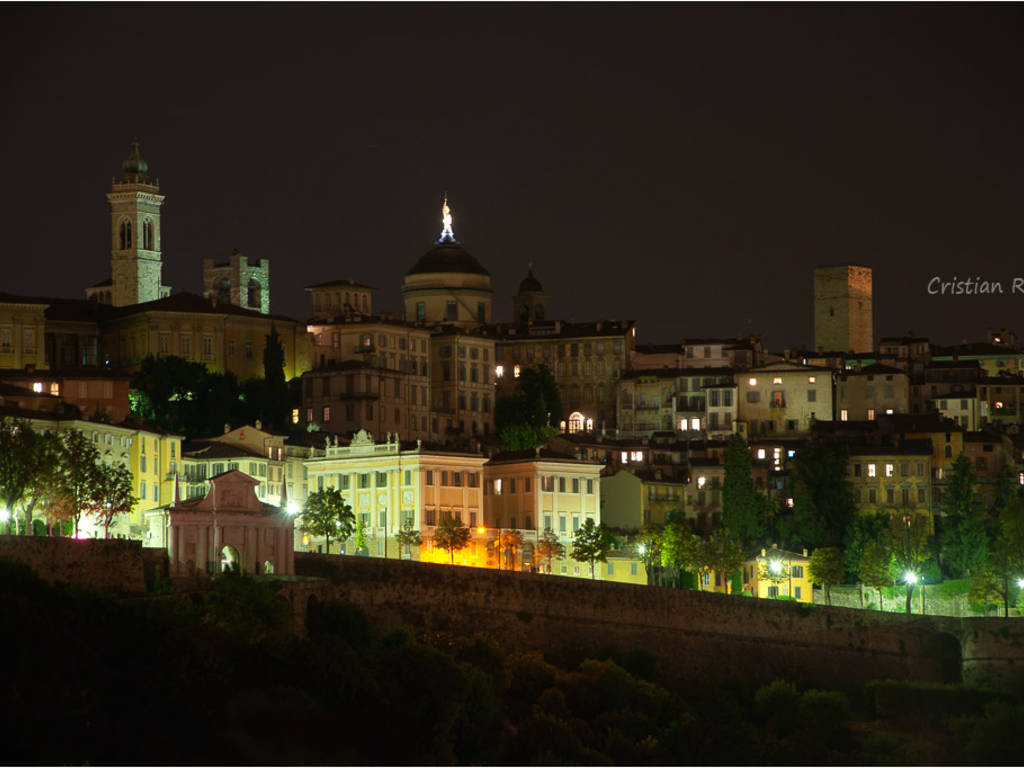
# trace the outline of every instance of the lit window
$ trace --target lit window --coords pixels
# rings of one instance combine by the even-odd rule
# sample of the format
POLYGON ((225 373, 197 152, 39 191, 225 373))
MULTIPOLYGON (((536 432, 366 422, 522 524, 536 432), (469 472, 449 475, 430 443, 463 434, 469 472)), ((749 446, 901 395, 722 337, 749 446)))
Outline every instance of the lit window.
POLYGON ((885 477, 893 477, 895 473, 894 464, 890 463, 885 463, 885 477))
POLYGON ((872 463, 867 464, 868 470, 868 477, 876 477, 876 464, 872 463))
POLYGON ((504 369, 502 365, 499 365, 495 367, 495 375, 498 379, 499 378, 503 377, 504 369))
POLYGON ((1001 401, 997 401, 994 405, 995 408, 1000 409, 1004 407, 1003 402, 1001 401))
POLYGON ((502 491, 502 480, 503 479, 499 478, 494 480, 494 495, 501 495, 502 491))
POLYGON ((1018 480, 1020 485, 1024 486, 1024 472, 1020 472, 1018 480))
POLYGON ((520 367, 518 364, 513 366, 513 376, 517 379, 520 375, 520 367))
POLYGON ((786 503, 787 507, 792 508, 794 505, 794 500, 791 496, 786 499, 786 503))
POLYGON ((33 383, 33 391, 37 393, 42 393, 43 389, 43 384, 40 382, 37 382, 33 383))
POLYGON ((697 480, 697 485, 699 489, 703 489, 705 487, 706 481, 706 477, 702 476, 699 476, 697 480))
POLYGON ((794 457, 796 452, 795 449, 791 449, 787 450, 787 456, 788 458, 792 458, 794 457))
POLYGON ((867 412, 867 419, 870 420, 874 420, 875 418, 875 410, 873 409, 868 409, 867 412))
POLYGON ((892 415, 894 414, 894 410, 892 409, 887 409, 886 411, 886 415, 892 415))
POLYGON ((699 431, 701 427, 700 426, 700 418, 691 418, 691 429, 699 431))
POLYGON ((297 409, 292 409, 291 419, 293 424, 299 424, 299 409, 295 408, 297 409))
POLYGON ((635 462, 643 462, 643 451, 632 451, 631 454, 631 460, 635 462))
POLYGON ((809 376, 808 378, 808 382, 814 384, 812 383, 816 383, 816 377, 814 376, 809 376))
POLYGON ((774 377, 773 380, 773 384, 782 384, 782 377, 774 377))
POLYGON ((748 381, 749 386, 757 386, 757 379, 755 378, 750 378, 748 381))
POLYGON ((757 459, 762 460, 766 458, 766 450, 760 447, 757 451, 757 459))
POLYGON ((56 381, 50 384, 50 394, 53 396, 59 396, 59 385, 56 381))
POLYGON ((687 419, 683 418, 684 419, 680 419, 680 422, 679 427, 680 431, 686 431, 687 429, 687 419))
POLYGON ((848 410, 846 409, 841 409, 840 414, 840 420, 843 421, 848 421, 848 410))

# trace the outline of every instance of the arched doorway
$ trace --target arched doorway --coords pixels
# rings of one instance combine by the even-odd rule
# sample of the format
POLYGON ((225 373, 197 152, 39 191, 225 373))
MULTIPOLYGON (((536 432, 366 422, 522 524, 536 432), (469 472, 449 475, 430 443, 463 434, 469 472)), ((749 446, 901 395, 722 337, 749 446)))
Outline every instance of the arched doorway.
POLYGON ((568 433, 575 433, 584 431, 586 420, 584 416, 581 412, 576 411, 570 414, 568 422, 568 433))
POLYGON ((220 555, 219 572, 224 573, 231 571, 237 572, 241 570, 241 562, 238 551, 233 545, 225 545, 221 550, 220 555))

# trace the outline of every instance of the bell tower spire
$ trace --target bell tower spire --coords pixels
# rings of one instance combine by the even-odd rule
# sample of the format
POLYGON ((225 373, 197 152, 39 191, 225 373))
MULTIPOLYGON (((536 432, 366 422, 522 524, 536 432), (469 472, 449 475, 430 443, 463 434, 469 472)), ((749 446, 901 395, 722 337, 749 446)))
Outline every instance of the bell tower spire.
POLYGON ((148 165, 142 157, 138 139, 133 137, 127 158, 121 164, 122 177, 120 182, 114 180, 107 198, 111 208, 111 276, 112 288, 111 303, 115 306, 123 306, 156 300, 170 294, 170 289, 161 284, 162 256, 160 241, 161 228, 160 211, 164 198, 159 192, 159 181, 151 179, 148 165))

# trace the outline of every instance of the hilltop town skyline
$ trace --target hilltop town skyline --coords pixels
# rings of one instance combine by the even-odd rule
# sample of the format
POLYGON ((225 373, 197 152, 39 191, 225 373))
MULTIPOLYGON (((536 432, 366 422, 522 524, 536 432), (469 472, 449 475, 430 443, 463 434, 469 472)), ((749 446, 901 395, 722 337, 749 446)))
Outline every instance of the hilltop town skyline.
POLYGON ((943 344, 984 337, 984 328, 1008 325, 1024 297, 1013 295, 931 296, 928 281, 974 278, 1011 285, 1021 240, 1014 223, 1019 206, 1021 105, 1009 96, 1021 70, 1009 35, 1018 7, 935 7, 922 27, 919 9, 753 8, 685 6, 645 8, 407 8, 395 15, 382 6, 317 6, 302 18, 272 6, 253 8, 243 18, 216 6, 168 20, 154 9, 72 8, 55 16, 31 5, 6 8, 12 40, 1 55, 8 70, 24 72, 9 93, 16 115, 2 159, 12 179, 2 201, 10 229, 5 290, 76 298, 107 274, 105 191, 131 137, 137 135, 166 196, 164 244, 166 284, 199 294, 202 259, 225 259, 232 249, 271 263, 274 310, 301 320, 309 316, 305 285, 347 277, 378 287, 377 307, 398 313, 400 278, 437 237, 440 197, 447 191, 456 219, 455 234, 493 276, 499 308, 504 308, 530 263, 550 296, 553 317, 635 319, 641 344, 759 332, 771 349, 811 346, 812 267, 838 263, 865 264, 875 272, 875 327, 879 336, 915 333, 943 344), (142 28, 147 42, 132 65, 130 52, 142 28))

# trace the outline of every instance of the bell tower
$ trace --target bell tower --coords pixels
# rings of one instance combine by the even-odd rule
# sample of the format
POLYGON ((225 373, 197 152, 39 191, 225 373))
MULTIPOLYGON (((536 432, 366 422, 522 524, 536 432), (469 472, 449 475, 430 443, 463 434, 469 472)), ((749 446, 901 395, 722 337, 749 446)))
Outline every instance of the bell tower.
POLYGON ((120 183, 114 180, 107 198, 111 208, 111 276, 112 290, 111 303, 115 306, 125 306, 156 300, 169 295, 170 289, 162 285, 161 223, 160 211, 164 198, 159 192, 159 180, 150 180, 148 165, 141 156, 138 139, 133 139, 127 159, 122 164, 122 178, 120 183))

